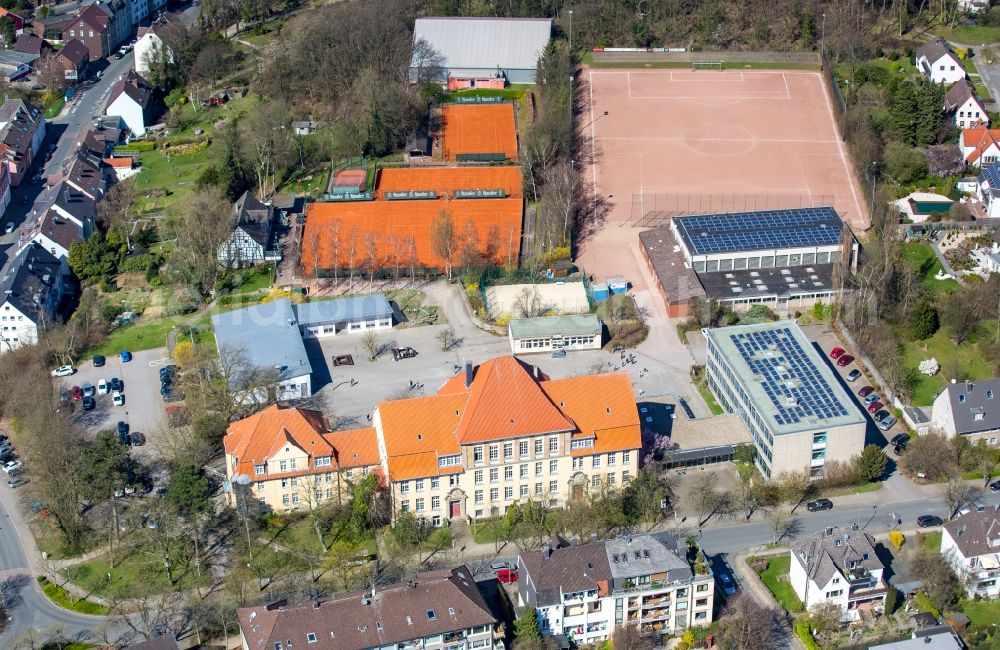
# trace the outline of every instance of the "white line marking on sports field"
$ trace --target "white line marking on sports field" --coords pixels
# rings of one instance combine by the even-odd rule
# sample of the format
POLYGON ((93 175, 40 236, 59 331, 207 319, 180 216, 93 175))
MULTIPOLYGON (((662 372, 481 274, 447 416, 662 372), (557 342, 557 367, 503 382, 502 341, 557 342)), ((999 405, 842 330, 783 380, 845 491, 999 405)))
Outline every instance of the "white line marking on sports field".
MULTIPOLYGON (((855 205, 859 212, 859 216, 863 221, 865 213, 858 198, 855 185, 855 180, 852 174, 844 152, 844 146, 842 142, 838 148, 839 154, 852 195, 855 205)), ((824 89, 824 102, 826 106, 830 120, 831 127, 832 125, 836 134, 837 131, 836 122, 833 112, 831 102, 824 89)), ((871 225, 869 217, 869 226, 871 225)))
POLYGON ((784 84, 786 94, 786 98, 790 99, 790 92, 785 75, 783 72, 781 76, 784 84))
POLYGON ((590 124, 592 143, 591 159, 592 175, 592 183, 593 199, 597 198, 597 147, 596 143, 594 109, 592 70, 590 70, 589 88, 590 98, 590 124))
MULTIPOLYGON (((748 138, 735 137, 729 138, 695 138, 673 137, 607 137, 597 138, 598 140, 617 141, 653 141, 676 142, 685 142, 689 140, 693 140, 701 142, 740 142, 769 143, 798 144, 832 144, 839 143, 839 140, 794 139, 769 139, 752 136, 748 138)), ((812 155, 834 155, 832 154, 809 154, 812 155)))
POLYGON ((803 182, 805 185, 809 199, 810 205, 814 204, 811 192, 811 188, 808 177, 806 173, 800 156, 796 154, 796 160, 799 167, 802 175, 803 182))

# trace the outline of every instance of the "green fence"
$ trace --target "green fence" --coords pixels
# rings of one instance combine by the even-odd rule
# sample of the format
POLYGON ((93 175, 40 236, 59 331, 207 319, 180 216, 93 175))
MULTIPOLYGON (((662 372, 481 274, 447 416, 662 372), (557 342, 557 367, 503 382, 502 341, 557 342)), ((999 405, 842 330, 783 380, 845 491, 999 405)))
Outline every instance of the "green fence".
POLYGON ((847 140, 847 102, 840 89, 838 81, 835 74, 834 67, 830 59, 828 51, 824 44, 821 49, 821 57, 823 72, 823 78, 829 89, 832 97, 836 104, 836 113, 838 125, 843 140, 847 140))
POLYGON ((502 162, 507 160, 507 156, 503 152, 499 153, 459 153, 456 157, 457 161, 462 162, 502 162))

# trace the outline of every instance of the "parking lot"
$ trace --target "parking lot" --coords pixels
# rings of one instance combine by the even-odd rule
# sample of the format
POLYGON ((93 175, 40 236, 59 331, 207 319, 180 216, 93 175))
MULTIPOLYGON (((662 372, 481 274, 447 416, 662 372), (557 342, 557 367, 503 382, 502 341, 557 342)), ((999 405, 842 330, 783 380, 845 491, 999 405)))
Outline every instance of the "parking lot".
POLYGON ((96 397, 96 409, 84 412, 80 401, 74 401, 74 420, 87 430, 89 437, 102 430, 115 430, 118 421, 125 421, 132 431, 143 432, 147 438, 146 445, 135 450, 138 456, 148 456, 151 452, 150 446, 156 433, 165 428, 165 405, 159 393, 159 368, 168 362, 165 348, 134 352, 132 361, 124 364, 118 355, 107 357, 104 367, 95 368, 90 358, 79 365, 74 375, 58 379, 59 386, 69 389, 73 386, 82 386, 88 382, 96 388, 99 380, 117 377, 123 381, 125 401, 124 406, 113 406, 111 394, 96 397))

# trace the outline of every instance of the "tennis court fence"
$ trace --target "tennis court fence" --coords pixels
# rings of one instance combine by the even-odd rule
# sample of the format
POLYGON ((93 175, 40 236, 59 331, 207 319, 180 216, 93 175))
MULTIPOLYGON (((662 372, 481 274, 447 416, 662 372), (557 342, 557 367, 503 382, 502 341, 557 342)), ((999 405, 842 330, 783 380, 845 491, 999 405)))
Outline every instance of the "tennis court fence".
POLYGON ((803 208, 835 205, 835 195, 783 194, 657 194, 632 194, 631 215, 629 222, 621 225, 648 228, 662 225, 674 216, 767 210, 803 208))

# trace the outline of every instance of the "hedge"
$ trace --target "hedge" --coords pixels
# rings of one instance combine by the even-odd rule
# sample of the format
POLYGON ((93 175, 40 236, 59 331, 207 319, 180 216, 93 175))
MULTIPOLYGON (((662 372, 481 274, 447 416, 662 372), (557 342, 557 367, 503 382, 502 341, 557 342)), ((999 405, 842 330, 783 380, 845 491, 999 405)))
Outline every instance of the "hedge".
POLYGON ((118 272, 144 272, 159 265, 160 261, 158 256, 154 254, 143 254, 126 257, 119 266, 118 272))
POLYGON ((807 648, 807 650, 822 650, 813 637, 810 628, 808 618, 802 617, 795 622, 795 630, 796 634, 807 648))
POLYGON ((137 141, 115 147, 115 151, 125 151, 148 152, 154 151, 156 144, 151 141, 137 141))

